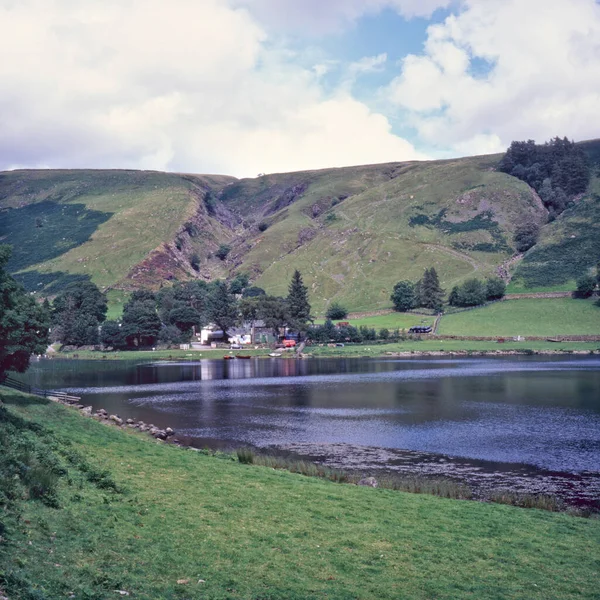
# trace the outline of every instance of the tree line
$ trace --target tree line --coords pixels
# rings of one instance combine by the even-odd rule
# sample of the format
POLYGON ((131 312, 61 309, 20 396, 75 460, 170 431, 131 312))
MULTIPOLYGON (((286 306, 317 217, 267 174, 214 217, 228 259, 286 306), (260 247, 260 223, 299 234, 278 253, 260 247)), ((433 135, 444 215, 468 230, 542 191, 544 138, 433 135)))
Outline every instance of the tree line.
POLYGON ((581 147, 566 138, 555 138, 543 144, 536 144, 534 140, 520 141, 513 141, 498 166, 499 170, 526 182, 535 189, 549 213, 550 220, 554 219, 567 208, 575 196, 586 191, 591 177, 591 169, 586 156, 581 147))
POLYGON ((160 344, 184 343, 190 341, 194 328, 199 329, 213 323, 222 332, 227 342, 227 331, 241 323, 261 321, 277 335, 280 329, 287 327, 299 332, 306 330, 311 319, 308 291, 297 269, 290 281, 287 297, 269 296, 263 289, 250 285, 247 274, 240 274, 230 281, 207 282, 196 280, 165 287, 156 292, 144 289, 134 291, 125 304, 121 320, 106 320, 107 308, 106 296, 91 282, 69 286, 50 304, 46 302, 46 308, 50 314, 52 327, 51 339, 67 345, 79 346, 100 344, 117 349, 132 349, 160 344))
MULTIPOLYGON (((442 311, 445 301, 445 293, 440 284, 438 275, 434 267, 425 270, 422 278, 416 282, 405 280, 396 283, 390 298, 396 311, 405 312, 417 308, 428 308, 438 313, 442 311)), ((459 307, 467 307, 481 305, 488 301, 500 299, 505 295, 506 285, 500 278, 491 277, 484 281, 474 278, 452 288, 447 300, 449 305, 459 307)))

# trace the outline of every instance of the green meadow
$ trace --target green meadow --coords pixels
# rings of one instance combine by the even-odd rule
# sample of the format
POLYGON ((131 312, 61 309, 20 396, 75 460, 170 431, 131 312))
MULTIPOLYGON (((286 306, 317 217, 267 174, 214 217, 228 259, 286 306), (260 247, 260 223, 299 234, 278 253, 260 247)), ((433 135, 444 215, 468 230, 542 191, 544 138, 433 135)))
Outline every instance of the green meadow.
POLYGON ((537 299, 508 300, 462 312, 443 316, 437 331, 441 335, 484 336, 519 336, 600 335, 600 308, 594 305, 594 300, 565 298, 537 299))
POLYGON ((68 598, 109 599, 126 595, 142 599, 309 599, 313 598, 410 599, 598 599, 600 521, 551 512, 340 484, 264 467, 241 464, 225 454, 218 457, 158 443, 151 438, 98 423, 60 405, 4 390, 0 410, 0 466, 12 476, 1 480, 0 588, 11 600, 68 598))
MULTIPOLYGON (((398 330, 408 329, 413 326, 418 325, 427 325, 432 326, 435 318, 431 316, 412 313, 388 312, 390 313, 366 317, 354 318, 351 316, 344 319, 333 321, 336 323, 340 321, 349 322, 351 326, 358 327, 365 326, 370 328, 374 328, 378 331, 384 327, 390 330, 398 330)), ((316 325, 324 323, 324 318, 315 320, 316 325)))

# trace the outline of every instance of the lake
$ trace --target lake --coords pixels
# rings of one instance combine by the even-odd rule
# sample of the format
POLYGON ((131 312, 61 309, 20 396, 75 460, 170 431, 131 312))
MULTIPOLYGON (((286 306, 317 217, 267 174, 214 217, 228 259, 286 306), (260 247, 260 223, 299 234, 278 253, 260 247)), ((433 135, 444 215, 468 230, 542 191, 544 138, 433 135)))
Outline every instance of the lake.
POLYGON ((506 485, 530 491, 572 491, 574 496, 600 497, 600 360, 596 357, 516 357, 494 358, 390 359, 295 359, 207 360, 187 363, 94 361, 53 359, 34 362, 24 379, 38 387, 64 390, 82 396, 82 403, 161 427, 172 426, 179 437, 198 447, 237 447, 249 445, 308 457, 333 466, 356 469, 366 472, 383 469, 480 480, 480 484, 506 485))

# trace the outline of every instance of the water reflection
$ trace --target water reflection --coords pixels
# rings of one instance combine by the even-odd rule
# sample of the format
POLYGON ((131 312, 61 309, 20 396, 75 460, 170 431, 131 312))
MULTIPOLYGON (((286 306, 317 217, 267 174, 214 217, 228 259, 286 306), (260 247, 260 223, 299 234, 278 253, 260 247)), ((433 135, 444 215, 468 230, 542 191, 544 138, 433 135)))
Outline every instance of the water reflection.
POLYGON ((204 443, 251 444, 262 446, 302 443, 321 444, 339 443, 423 451, 484 460, 526 463, 550 469, 577 471, 600 471, 600 361, 596 358, 520 358, 497 359, 373 360, 356 359, 268 360, 206 360, 195 363, 102 363, 94 361, 40 361, 33 365, 26 378, 39 387, 67 389, 82 396, 85 402, 122 415, 173 428, 204 443))

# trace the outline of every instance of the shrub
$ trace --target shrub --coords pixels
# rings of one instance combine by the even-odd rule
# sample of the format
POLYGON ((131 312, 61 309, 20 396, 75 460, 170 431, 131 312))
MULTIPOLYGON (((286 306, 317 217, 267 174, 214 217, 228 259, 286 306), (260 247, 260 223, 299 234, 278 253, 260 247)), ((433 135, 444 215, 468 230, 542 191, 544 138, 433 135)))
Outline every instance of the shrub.
POLYGON ((245 464, 253 464, 255 459, 255 454, 251 449, 247 448, 241 448, 236 451, 237 456, 240 463, 245 464))
POLYGON ((327 310, 326 315, 326 319, 337 320, 343 319, 347 317, 348 313, 347 309, 338 303, 334 301, 327 310))
POLYGON ((486 282, 486 294, 487 300, 496 300, 504 297, 506 289, 506 285, 504 281, 497 277, 490 277, 486 282))
POLYGON ((225 244, 221 244, 215 254, 221 261, 225 260, 228 255, 229 254, 231 249, 230 246, 229 246, 225 244))
POLYGON ((466 281, 461 285, 453 288, 449 296, 449 304, 453 306, 463 307, 476 306, 483 304, 486 300, 487 296, 487 287, 483 282, 477 279, 471 279, 466 281))
POLYGON ((589 298, 594 292, 596 285, 596 281, 594 277, 588 275, 584 275, 577 280, 577 286, 575 294, 575 297, 580 298, 589 298))
POLYGON ((200 267, 200 259, 199 255, 195 252, 190 256, 190 264, 195 271, 199 271, 200 267))
POLYGON ((248 298, 261 296, 265 296, 266 294, 265 290, 259 287, 255 286, 251 286, 245 288, 242 293, 243 298, 248 298))
POLYGON ((386 328, 381 328, 379 332, 379 338, 383 340, 385 340, 389 339, 390 335, 390 333, 388 329, 386 328))
POLYGON ((258 230, 261 232, 263 232, 267 230, 269 226, 269 224, 268 223, 263 221, 258 224, 258 230))

